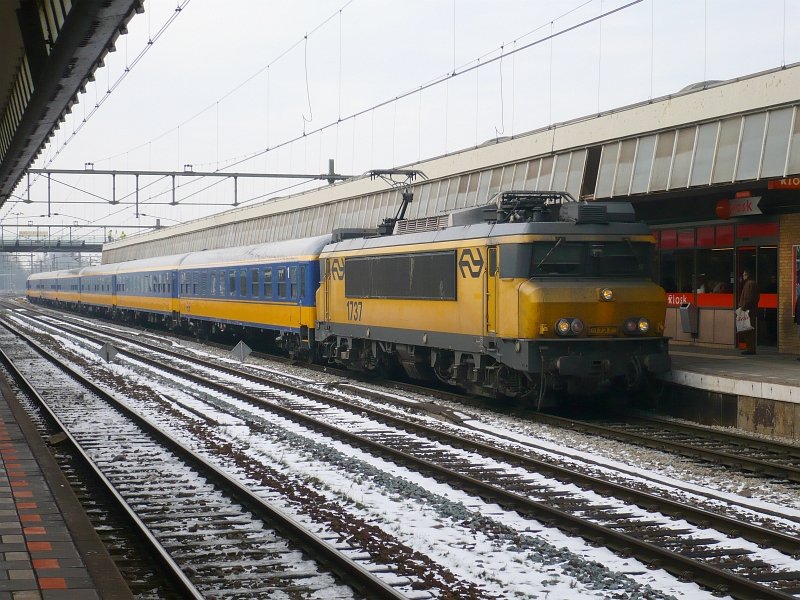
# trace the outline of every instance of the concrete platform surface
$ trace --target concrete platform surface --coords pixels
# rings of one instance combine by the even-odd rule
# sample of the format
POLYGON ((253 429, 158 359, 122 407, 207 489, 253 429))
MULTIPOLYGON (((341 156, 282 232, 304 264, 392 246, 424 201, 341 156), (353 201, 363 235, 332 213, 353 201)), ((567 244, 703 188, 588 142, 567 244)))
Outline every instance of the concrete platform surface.
POLYGON ((712 392, 781 401, 800 405, 800 363, 794 355, 779 354, 774 350, 760 348, 756 355, 742 355, 739 350, 714 348, 685 345, 673 342, 670 347, 670 354, 672 358, 672 371, 661 378, 666 382, 712 392))

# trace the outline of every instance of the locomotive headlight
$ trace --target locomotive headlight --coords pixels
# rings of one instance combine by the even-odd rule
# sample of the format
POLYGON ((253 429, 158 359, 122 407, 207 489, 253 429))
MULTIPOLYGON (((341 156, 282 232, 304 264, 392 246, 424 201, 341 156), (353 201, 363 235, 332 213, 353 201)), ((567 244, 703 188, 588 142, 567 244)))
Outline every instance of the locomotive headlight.
POLYGON ((612 289, 608 288, 603 288, 600 292, 600 298, 604 301, 609 302, 614 300, 614 293, 612 289))
POLYGON ((557 321, 556 326, 556 330, 559 335, 565 335, 569 333, 571 324, 568 319, 562 318, 557 321))
POLYGON ((583 333, 585 327, 584 322, 577 318, 561 318, 556 323, 556 332, 562 336, 577 336, 583 333))
POLYGON ((623 325, 624 332, 628 335, 642 335, 647 333, 650 329, 651 325, 649 320, 644 317, 634 317, 626 320, 623 325))
POLYGON ((570 328, 571 332, 575 335, 579 335, 583 332, 584 328, 584 323, 580 319, 576 318, 571 321, 570 328))

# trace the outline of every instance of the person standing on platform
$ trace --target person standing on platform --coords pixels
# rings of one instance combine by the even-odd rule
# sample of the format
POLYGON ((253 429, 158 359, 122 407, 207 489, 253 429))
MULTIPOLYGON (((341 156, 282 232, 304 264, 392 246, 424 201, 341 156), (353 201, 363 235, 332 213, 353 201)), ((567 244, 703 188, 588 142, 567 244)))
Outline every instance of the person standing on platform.
POLYGON ((742 277, 744 283, 741 292, 739 302, 739 309, 748 311, 750 322, 752 329, 740 333, 740 338, 746 347, 741 354, 745 355, 752 355, 756 354, 757 335, 757 309, 760 297, 760 292, 756 281, 748 270, 743 270, 742 277))

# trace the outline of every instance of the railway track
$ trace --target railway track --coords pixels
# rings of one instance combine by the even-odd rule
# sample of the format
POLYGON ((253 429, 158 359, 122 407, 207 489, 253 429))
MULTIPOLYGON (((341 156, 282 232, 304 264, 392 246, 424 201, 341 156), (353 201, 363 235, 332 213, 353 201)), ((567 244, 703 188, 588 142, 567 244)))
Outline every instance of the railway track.
POLYGON ((25 344, 2 330, 2 360, 28 394, 40 402, 118 500, 183 590, 184 597, 203 598, 272 598, 276 594, 299 595, 322 593, 331 598, 353 598, 362 593, 368 597, 393 598, 416 597, 410 579, 392 576, 390 567, 372 563, 369 568, 382 573, 380 577, 350 557, 362 554, 358 548, 340 542, 337 535, 320 536, 301 526, 192 450, 176 441, 168 432, 147 419, 136 415, 122 402, 58 360, 56 356, 29 340, 25 344))
MULTIPOLYGON (((523 455, 466 439, 462 434, 452 434, 377 411, 366 411, 363 405, 296 387, 278 403, 264 400, 227 382, 209 381, 208 370, 287 391, 287 385, 240 371, 128 339, 140 349, 125 351, 131 359, 191 380, 192 385, 201 386, 269 410, 312 429, 432 475, 445 482, 529 516, 629 554, 649 563, 739 598, 788 598, 800 591, 800 575, 797 571, 800 549, 796 537, 746 523, 576 473, 523 455), (784 558, 772 564, 759 555, 758 544, 781 550, 784 558), (591 492, 572 493, 564 488, 564 482, 574 483, 591 492), (183 361, 180 367, 166 366, 165 351, 173 361, 183 361), (727 535, 751 540, 728 540, 727 535), (203 375, 191 373, 198 366, 203 375), (152 352, 161 358, 145 356, 152 352)), ((229 410, 227 401, 213 401, 206 396, 206 401, 219 411, 229 410)))
POLYGON ((534 420, 562 428, 600 436, 636 445, 693 458, 760 475, 773 477, 800 484, 800 447, 778 441, 662 419, 638 415, 627 418, 623 421, 587 421, 537 413, 530 416, 534 420))

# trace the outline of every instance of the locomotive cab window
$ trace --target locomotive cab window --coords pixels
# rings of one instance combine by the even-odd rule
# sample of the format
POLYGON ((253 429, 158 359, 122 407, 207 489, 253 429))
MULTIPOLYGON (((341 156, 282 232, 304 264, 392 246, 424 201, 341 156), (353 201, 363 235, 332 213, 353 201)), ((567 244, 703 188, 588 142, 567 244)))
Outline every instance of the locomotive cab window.
POLYGON ((650 244, 627 240, 619 241, 589 241, 583 242, 567 241, 562 237, 553 242, 536 243, 532 245, 533 249, 530 264, 530 276, 582 276, 586 277, 611 276, 650 277, 652 264, 652 248, 650 244))

